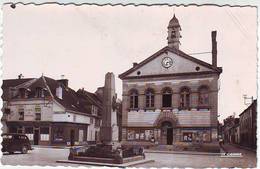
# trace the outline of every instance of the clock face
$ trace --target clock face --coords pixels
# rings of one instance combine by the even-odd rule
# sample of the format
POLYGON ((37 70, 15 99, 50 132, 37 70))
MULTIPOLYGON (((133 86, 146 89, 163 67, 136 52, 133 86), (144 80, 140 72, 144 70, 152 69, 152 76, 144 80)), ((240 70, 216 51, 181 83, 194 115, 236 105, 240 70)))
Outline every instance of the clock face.
POLYGON ((172 58, 168 57, 164 57, 162 60, 162 66, 166 68, 168 68, 172 66, 173 65, 173 61, 172 58))

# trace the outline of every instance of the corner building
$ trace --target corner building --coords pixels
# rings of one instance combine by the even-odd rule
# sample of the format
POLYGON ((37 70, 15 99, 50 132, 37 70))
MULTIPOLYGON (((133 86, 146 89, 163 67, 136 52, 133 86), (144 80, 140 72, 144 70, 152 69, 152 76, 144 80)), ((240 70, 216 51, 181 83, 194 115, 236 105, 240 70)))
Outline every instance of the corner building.
POLYGON ((173 145, 182 142, 189 142, 212 143, 217 142, 217 132, 218 122, 217 118, 218 112, 218 104, 219 78, 223 68, 217 66, 217 52, 216 31, 212 31, 212 63, 210 64, 195 58, 186 54, 179 49, 181 34, 181 27, 178 20, 174 15, 170 21, 168 27, 168 45, 143 61, 139 63, 134 63, 132 68, 118 76, 123 81, 122 106, 122 140, 127 142, 152 143, 156 143, 164 145, 173 145))

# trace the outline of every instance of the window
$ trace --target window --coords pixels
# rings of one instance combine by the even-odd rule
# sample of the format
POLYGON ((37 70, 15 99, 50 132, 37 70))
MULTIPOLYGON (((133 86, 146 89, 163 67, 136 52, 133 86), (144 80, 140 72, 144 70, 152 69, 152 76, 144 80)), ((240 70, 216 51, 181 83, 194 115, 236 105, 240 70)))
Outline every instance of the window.
POLYGON ((176 38, 176 31, 174 29, 171 33, 171 38, 176 38))
POLYGON ((91 111, 93 115, 97 115, 98 109, 96 106, 92 105, 91 107, 91 111))
POLYGON ((183 109, 189 109, 190 105, 190 90, 186 87, 185 87, 181 89, 180 96, 180 108, 183 109))
POLYGON ((90 124, 91 124, 95 123, 92 121, 94 121, 92 117, 90 117, 90 124))
POLYGON ((17 133, 17 127, 9 127, 9 133, 17 133))
POLYGON ((35 120, 41 120, 41 113, 35 113, 36 117, 35 116, 35 120))
POLYGON ((19 113, 19 120, 24 120, 24 113, 25 112, 21 111, 19 113))
POLYGON ((127 133, 128 140, 134 140, 135 138, 135 130, 131 129, 129 129, 128 128, 127 133))
POLYGON ((172 107, 172 90, 171 89, 167 87, 168 88, 164 88, 162 92, 162 106, 165 107, 172 107))
POLYGON ((40 140, 43 141, 49 141, 49 127, 41 127, 40 130, 40 140))
POLYGON ((64 141, 64 136, 63 135, 64 131, 62 127, 54 127, 53 130, 53 140, 56 141, 64 141))
POLYGON ((153 108, 154 106, 154 93, 153 89, 147 89, 145 93, 146 97, 146 107, 149 108, 153 108))
POLYGON ((35 97, 40 98, 44 97, 44 92, 43 88, 37 87, 36 90, 35 97))
POLYGON ((209 104, 209 91, 207 86, 201 86, 198 91, 199 91, 199 97, 198 104, 201 106, 208 106, 209 104))
POLYGON ((10 114, 10 112, 11 112, 9 108, 5 108, 4 110, 4 114, 10 114))
POLYGON ((140 140, 145 140, 145 130, 142 130, 141 128, 140 133, 140 140))
POLYGON ((99 127, 100 125, 100 121, 101 120, 97 119, 95 121, 95 127, 99 127))
POLYGON ((25 88, 20 88, 19 91, 19 97, 22 98, 26 98, 27 97, 27 93, 25 88))
POLYGON ((33 134, 33 127, 25 127, 25 133, 28 134, 33 134))
POLYGON ((138 94, 137 90, 133 89, 130 91, 130 108, 133 109, 137 109, 138 107, 138 94))
POLYGON ((183 141, 188 142, 192 142, 192 133, 190 132, 186 132, 184 133, 183 134, 183 141))

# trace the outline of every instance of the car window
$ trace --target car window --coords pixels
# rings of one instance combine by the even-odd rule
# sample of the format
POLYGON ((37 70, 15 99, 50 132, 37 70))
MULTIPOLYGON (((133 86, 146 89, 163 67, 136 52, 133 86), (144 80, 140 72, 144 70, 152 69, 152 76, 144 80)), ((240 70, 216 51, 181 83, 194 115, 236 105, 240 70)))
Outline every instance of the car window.
POLYGON ((12 135, 3 135, 3 137, 2 135, 3 139, 12 139, 12 135))
POLYGON ((19 136, 18 135, 14 135, 13 138, 15 139, 19 139, 19 136))

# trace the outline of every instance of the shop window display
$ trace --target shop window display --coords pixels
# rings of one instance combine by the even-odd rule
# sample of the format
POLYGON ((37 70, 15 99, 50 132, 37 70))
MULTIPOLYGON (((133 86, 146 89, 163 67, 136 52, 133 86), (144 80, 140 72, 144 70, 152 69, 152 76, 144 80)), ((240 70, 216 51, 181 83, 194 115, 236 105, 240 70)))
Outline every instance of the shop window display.
POLYGON ((54 141, 64 141, 64 136, 63 135, 64 131, 63 128, 57 127, 56 126, 53 130, 53 133, 54 141))
POLYGON ((188 142, 192 142, 192 133, 190 132, 186 132, 184 133, 183 134, 183 141, 188 142))
POLYGON ((135 138, 135 130, 129 129, 128 131, 127 129, 127 134, 128 140, 134 140, 135 138))

